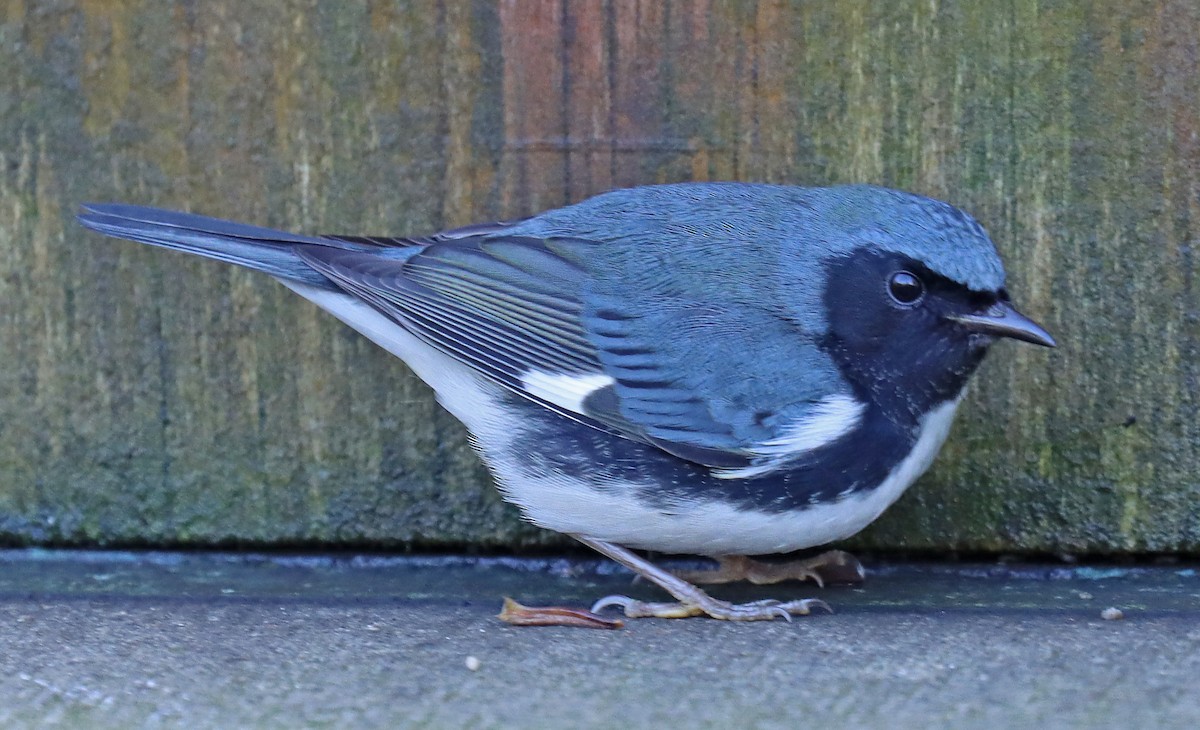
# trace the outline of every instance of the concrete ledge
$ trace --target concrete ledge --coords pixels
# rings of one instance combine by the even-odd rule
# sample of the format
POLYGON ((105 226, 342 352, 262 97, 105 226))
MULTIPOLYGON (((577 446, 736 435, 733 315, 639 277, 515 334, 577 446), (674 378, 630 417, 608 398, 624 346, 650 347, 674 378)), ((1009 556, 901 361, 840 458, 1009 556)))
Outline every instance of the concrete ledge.
MULTIPOLYGON (((502 594, 530 603, 582 604, 607 591, 654 596, 647 585, 630 586, 627 573, 598 561, 172 554, 4 552, 0 562, 0 725, 17 728, 56 725, 116 728, 185 723, 191 727, 291 727, 321 725, 367 727, 914 727, 1200 727, 1200 576, 1193 566, 1150 568, 966 565, 875 565, 864 587, 820 590, 837 613, 768 624, 727 624, 711 620, 633 621, 623 631, 512 628, 494 619, 502 594), (1124 620, 1102 620, 1106 607, 1121 608, 1124 620)), ((783 589, 736 588, 721 595, 745 597, 783 596, 783 589)), ((791 585, 789 598, 812 594, 817 589, 791 585)))

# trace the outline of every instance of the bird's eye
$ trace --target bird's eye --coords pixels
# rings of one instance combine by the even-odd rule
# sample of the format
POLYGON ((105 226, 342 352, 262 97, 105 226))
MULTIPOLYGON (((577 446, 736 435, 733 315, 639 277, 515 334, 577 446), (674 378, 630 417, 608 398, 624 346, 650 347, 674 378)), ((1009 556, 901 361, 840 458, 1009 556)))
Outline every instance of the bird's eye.
POLYGON ((923 283, 916 275, 907 271, 898 271, 891 275, 888 287, 889 295, 899 304, 906 306, 911 306, 917 303, 923 296, 925 292, 925 287, 923 283))

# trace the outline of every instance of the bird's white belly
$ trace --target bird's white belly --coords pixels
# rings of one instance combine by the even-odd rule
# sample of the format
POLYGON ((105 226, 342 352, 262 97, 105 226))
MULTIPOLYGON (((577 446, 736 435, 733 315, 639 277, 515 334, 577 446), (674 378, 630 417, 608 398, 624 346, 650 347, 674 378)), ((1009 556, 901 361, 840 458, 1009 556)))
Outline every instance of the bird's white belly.
POLYGON ((878 517, 929 467, 947 436, 959 401, 949 401, 924 416, 915 446, 878 487, 831 502, 782 513, 742 509, 724 503, 702 502, 674 505, 669 511, 645 502, 636 496, 646 485, 608 484, 601 490, 578 478, 560 472, 533 477, 520 467, 512 446, 519 429, 500 407, 500 391, 464 365, 424 343, 365 303, 346 295, 285 281, 288 287, 327 310, 405 362, 437 393, 439 402, 470 430, 507 499, 519 506, 526 517, 539 526, 567 534, 577 534, 629 547, 665 552, 708 555, 754 555, 789 552, 852 536, 878 517))
POLYGON ((916 445, 878 487, 828 503, 786 512, 748 510, 721 503, 706 502, 678 505, 667 511, 637 499, 634 484, 627 491, 609 487, 601 491, 565 474, 537 478, 502 478, 509 499, 521 505, 529 518, 539 525, 570 534, 580 534, 625 546, 674 553, 711 555, 755 555, 790 552, 849 537, 871 523, 929 467, 948 434, 959 401, 951 401, 926 414, 916 445))

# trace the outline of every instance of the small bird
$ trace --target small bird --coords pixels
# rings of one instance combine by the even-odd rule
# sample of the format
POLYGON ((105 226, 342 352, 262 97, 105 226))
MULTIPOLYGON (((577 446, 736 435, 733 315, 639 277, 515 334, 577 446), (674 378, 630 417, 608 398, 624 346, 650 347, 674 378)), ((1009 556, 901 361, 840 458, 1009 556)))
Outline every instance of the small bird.
POLYGON ((736 604, 712 597, 693 583, 821 577, 822 567, 859 566, 842 552, 789 566, 757 561, 748 556, 788 553, 851 536, 873 521, 928 468, 946 437, 970 376, 998 337, 1054 347, 1054 338, 1010 303, 1002 262, 981 224, 960 209, 926 197, 869 185, 816 188, 740 183, 684 183, 620 189, 525 219, 459 228, 421 237, 300 235, 179 212, 119 204, 85 204, 80 223, 101 233, 216 259, 266 273, 396 355, 436 392, 439 403, 464 424, 506 498, 538 526, 570 535, 663 588, 676 602, 645 602, 618 595, 599 599, 591 612, 617 606, 629 617, 710 617, 729 620, 761 620, 806 614, 824 602, 814 599, 736 604), (713 557, 718 568, 680 576, 659 568, 633 549, 713 557))

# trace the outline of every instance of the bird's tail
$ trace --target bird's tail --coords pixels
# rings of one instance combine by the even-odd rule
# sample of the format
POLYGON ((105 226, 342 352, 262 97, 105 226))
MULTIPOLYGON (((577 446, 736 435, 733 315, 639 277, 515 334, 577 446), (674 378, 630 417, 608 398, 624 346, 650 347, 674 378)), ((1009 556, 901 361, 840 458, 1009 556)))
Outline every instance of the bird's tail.
POLYGON ((305 236, 208 217, 147 207, 119 204, 85 204, 77 220, 86 227, 107 235, 191 253, 260 271, 288 281, 327 286, 328 280, 305 264, 297 252, 298 247, 313 245, 352 248, 356 246, 332 239, 305 236))

